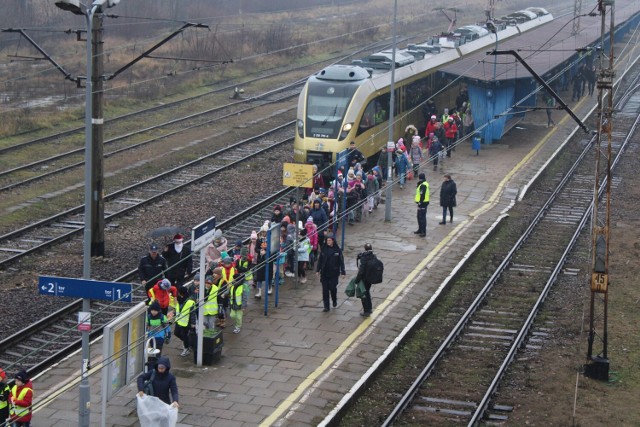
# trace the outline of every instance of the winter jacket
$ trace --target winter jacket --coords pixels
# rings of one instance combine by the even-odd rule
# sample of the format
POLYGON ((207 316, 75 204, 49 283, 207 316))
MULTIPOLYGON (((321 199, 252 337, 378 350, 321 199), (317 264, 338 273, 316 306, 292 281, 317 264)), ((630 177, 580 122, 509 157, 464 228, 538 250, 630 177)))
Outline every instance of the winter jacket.
MULTIPOLYGON (((364 281, 365 273, 367 269, 371 266, 371 264, 375 257, 372 251, 368 250, 358 255, 358 263, 359 267, 358 272, 356 276, 355 282, 364 281)), ((366 285, 370 283, 365 282, 366 285)))
POLYGON ((418 164, 422 162, 423 158, 422 149, 417 145, 413 146, 410 151, 411 161, 412 159, 413 164, 418 164))
POLYGON ((153 379, 151 383, 153 387, 154 395, 167 404, 171 404, 173 402, 179 402, 179 395, 175 376, 170 371, 171 366, 170 361, 167 357, 160 357, 157 363, 166 366, 166 370, 162 373, 156 370, 141 374, 137 379, 138 391, 143 391, 145 381, 150 380, 153 375, 153 379))
POLYGON ((435 135, 436 129, 436 125, 437 121, 433 120, 430 120, 427 122, 425 136, 427 137, 430 133, 434 133, 435 135))
POLYGON ((148 281, 152 279, 163 279, 163 273, 167 268, 167 263, 165 259, 162 255, 157 254, 154 260, 149 254, 140 259, 138 269, 139 277, 141 281, 148 281))
POLYGON ((309 239, 311 246, 313 250, 317 249, 318 242, 318 238, 317 227, 313 222, 307 222, 305 226, 305 228, 307 232, 307 238, 309 239))
POLYGON ((170 305, 174 305, 177 301, 177 290, 175 286, 171 286, 168 291, 163 289, 162 289, 160 285, 161 281, 160 281, 149 290, 148 295, 151 300, 157 300, 161 309, 167 309, 170 305))
POLYGON ((405 174, 409 166, 409 163, 406 156, 405 157, 404 152, 402 155, 398 155, 396 159, 396 169, 398 173, 399 174, 405 174))
POLYGON ((33 402, 33 385, 31 380, 29 380, 22 386, 14 385, 11 389, 11 399, 13 407, 11 410, 11 422, 24 422, 22 423, 30 422, 32 418, 32 411, 31 406, 33 402))
POLYGON ((371 176, 373 178, 371 179, 370 180, 368 176, 367 179, 365 186, 365 191, 367 196, 373 196, 379 190, 379 186, 378 181, 375 177, 371 176))
POLYGON ((297 251, 298 259, 297 257, 298 262, 308 262, 309 260, 309 254, 311 250, 311 245, 309 239, 305 236, 298 244, 298 253, 297 251))
POLYGON ((456 201, 457 187, 455 182, 451 179, 442 183, 440 191, 440 206, 449 207, 456 207, 456 201))
POLYGON ((217 265, 221 260, 221 253, 228 251, 228 243, 226 238, 221 237, 218 243, 214 242, 210 243, 207 247, 205 251, 205 258, 208 265, 212 264, 217 265))
POLYGON ((318 206, 314 201, 314 205, 310 212, 310 214, 313 219, 314 224, 317 226, 319 231, 324 230, 327 225, 328 219, 326 211, 320 206, 318 206))
POLYGON ((176 252, 175 248, 175 244, 170 244, 165 251, 163 251, 162 255, 166 260, 169 268, 165 273, 166 277, 171 280, 180 282, 185 279, 186 276, 190 276, 192 272, 192 252, 189 244, 184 244, 184 245, 180 253, 176 252))
POLYGON ((346 274, 342 251, 334 241, 333 246, 325 245, 321 248, 318 260, 316 271, 320 273, 321 281, 326 280, 337 280, 341 273, 342 275, 346 274))
POLYGON ((443 125, 445 131, 445 135, 449 140, 453 140, 456 138, 457 134, 457 127, 454 121, 449 122, 449 121, 443 125))

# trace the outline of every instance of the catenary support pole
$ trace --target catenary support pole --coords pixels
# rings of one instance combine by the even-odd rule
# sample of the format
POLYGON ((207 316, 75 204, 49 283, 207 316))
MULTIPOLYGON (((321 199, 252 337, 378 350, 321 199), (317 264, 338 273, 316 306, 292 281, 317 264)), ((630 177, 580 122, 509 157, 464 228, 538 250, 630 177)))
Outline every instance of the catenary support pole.
POLYGON ((92 130, 92 175, 91 179, 92 207, 91 225, 92 229, 91 256, 105 256, 104 211, 104 163, 103 158, 104 126, 103 103, 103 84, 104 66, 103 43, 103 16, 102 12, 94 14, 92 22, 93 28, 92 42, 93 50, 92 62, 93 66, 92 80, 92 94, 91 101, 93 105, 92 130))
POLYGON ((395 84, 395 73, 396 51, 396 34, 397 12, 397 0, 394 0, 393 27, 392 55, 391 74, 390 92, 389 115, 388 140, 389 142, 387 146, 387 159, 388 163, 387 174, 387 184, 385 196, 385 221, 389 223, 392 219, 392 185, 393 181, 392 156, 392 146, 394 146, 394 122, 395 84))

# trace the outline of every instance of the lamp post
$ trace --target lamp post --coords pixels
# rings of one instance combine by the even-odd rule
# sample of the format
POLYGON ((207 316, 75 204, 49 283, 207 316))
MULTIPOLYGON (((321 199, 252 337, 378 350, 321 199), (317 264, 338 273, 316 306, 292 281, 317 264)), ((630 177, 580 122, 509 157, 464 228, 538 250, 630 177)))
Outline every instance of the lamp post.
POLYGON ((393 133, 394 125, 395 82, 395 71, 396 49, 396 32, 397 10, 397 0, 394 0, 394 8, 392 36, 392 58, 391 71, 390 94, 389 119, 387 153, 388 169, 387 176, 387 186, 385 196, 385 221, 387 222, 391 221, 392 217, 391 203, 392 199, 392 185, 388 185, 390 180, 393 184, 392 153, 392 148, 395 146, 393 133))
MULTIPOLYGON (((92 36, 94 14, 104 7, 113 7, 121 0, 96 0, 88 7, 76 0, 59 0, 54 3, 59 8, 85 17, 87 30, 86 37, 86 53, 87 59, 86 70, 85 121, 85 202, 84 225, 83 264, 83 278, 89 280, 91 275, 91 245, 93 209, 92 196, 98 198, 98 194, 92 195, 92 172, 93 168, 92 161, 93 156, 92 141, 93 109, 92 97, 93 61, 92 36)), ((89 341, 90 331, 82 331, 82 355, 81 382, 79 388, 79 427, 89 427, 90 421, 90 385, 88 379, 90 352, 89 341)), ((82 312, 90 312, 90 299, 84 298, 82 312)))

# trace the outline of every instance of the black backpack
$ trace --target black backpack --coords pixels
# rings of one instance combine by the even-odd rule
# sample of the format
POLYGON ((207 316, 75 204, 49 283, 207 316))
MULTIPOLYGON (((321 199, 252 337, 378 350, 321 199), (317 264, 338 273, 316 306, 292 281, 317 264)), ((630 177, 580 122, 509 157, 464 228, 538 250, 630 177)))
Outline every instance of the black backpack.
POLYGON ((372 255, 371 260, 367 264, 364 274, 364 280, 372 284, 378 284, 382 282, 383 278, 384 264, 374 255, 372 255))

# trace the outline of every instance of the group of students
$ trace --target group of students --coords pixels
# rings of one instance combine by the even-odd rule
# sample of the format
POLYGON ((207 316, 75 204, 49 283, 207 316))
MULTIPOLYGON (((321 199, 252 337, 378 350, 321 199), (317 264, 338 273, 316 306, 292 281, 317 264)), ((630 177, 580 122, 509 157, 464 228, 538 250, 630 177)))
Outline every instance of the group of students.
POLYGON ((14 386, 9 386, 6 374, 4 370, 0 368, 0 425, 4 425, 16 427, 30 427, 32 416, 33 388, 33 384, 25 370, 21 370, 14 375, 14 386))

